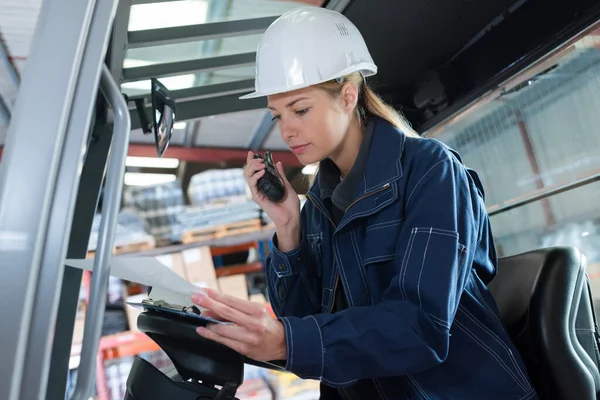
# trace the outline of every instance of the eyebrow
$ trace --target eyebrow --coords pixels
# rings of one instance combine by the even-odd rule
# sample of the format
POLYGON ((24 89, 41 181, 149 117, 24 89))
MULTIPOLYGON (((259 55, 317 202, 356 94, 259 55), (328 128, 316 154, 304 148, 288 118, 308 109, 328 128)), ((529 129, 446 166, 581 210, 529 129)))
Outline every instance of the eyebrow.
MULTIPOLYGON (((287 104, 286 104, 285 108, 288 108, 292 106, 298 102, 300 101, 310 99, 307 97, 301 97, 292 101, 287 104)), ((270 106, 266 107, 271 110, 277 111, 275 109, 270 106)))

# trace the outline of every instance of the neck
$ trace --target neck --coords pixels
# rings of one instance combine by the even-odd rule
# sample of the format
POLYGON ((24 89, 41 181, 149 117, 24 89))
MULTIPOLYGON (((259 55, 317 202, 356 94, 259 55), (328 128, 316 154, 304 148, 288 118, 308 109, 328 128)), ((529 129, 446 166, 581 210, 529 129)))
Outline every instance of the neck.
POLYGON ((336 165, 340 171, 342 177, 347 176, 355 162, 364 136, 364 128, 362 124, 354 122, 349 127, 344 139, 335 153, 330 156, 331 159, 336 165))

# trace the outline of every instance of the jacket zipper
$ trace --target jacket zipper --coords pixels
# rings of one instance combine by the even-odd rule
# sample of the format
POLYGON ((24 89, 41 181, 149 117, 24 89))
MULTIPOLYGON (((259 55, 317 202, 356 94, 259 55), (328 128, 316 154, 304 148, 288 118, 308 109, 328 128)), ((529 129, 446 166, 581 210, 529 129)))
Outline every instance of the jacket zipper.
MULTIPOLYGON (((360 201, 372 195, 385 190, 390 187, 390 183, 387 183, 378 189, 364 195, 360 197, 354 201, 346 208, 346 212, 354 205, 360 201)), ((332 313, 335 303, 337 288, 339 284, 340 275, 339 272, 336 272, 336 279, 334 284, 332 304, 328 313, 332 313)), ((329 217, 328 213, 321 209, 308 193, 307 193, 306 197, 310 200, 317 209, 331 222, 335 229, 337 229, 337 227, 333 220, 329 217)), ((370 294, 368 288, 366 288, 368 294, 370 299, 370 294)))

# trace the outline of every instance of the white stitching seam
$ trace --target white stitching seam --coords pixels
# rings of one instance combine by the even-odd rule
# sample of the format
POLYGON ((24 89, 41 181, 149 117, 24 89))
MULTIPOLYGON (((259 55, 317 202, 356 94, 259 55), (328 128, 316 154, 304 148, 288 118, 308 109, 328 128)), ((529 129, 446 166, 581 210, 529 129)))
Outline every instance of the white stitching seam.
POLYGON ((393 259, 396 255, 392 253, 389 254, 385 255, 380 255, 371 257, 364 259, 362 264, 365 265, 376 262, 385 261, 393 259))
POLYGON ((408 205, 412 196, 420 184, 435 167, 444 162, 450 161, 449 157, 448 159, 441 160, 439 161, 427 170, 423 176, 422 176, 414 187, 409 196, 406 202, 406 207, 408 207, 408 205))
POLYGON ((428 313, 429 317, 433 319, 434 321, 434 323, 436 323, 442 327, 449 330, 450 328, 450 323, 430 313, 428 313))
POLYGON ((414 240, 416 233, 415 229, 412 229, 411 235, 409 241, 407 248, 399 274, 399 288, 403 298, 406 299, 407 295, 404 287, 405 275, 407 268, 408 261, 410 258, 410 253, 411 253, 414 240))
POLYGON ((480 345, 480 347, 490 354, 515 382, 520 387, 525 391, 529 391, 530 389, 522 385, 520 381, 502 360, 500 356, 494 351, 488 345, 483 342, 471 331, 463 324, 459 321, 455 319, 454 323, 457 327, 464 331, 474 342, 480 345))
POLYGON ((291 344, 289 347, 290 352, 289 357, 289 366, 288 370, 292 371, 293 357, 294 344, 293 341, 293 335, 291 327, 289 324, 289 321, 285 318, 282 319, 282 320, 284 324, 284 327, 289 336, 289 337, 291 344))
POLYGON ((381 397, 385 400, 389 399, 388 398, 379 380, 380 379, 374 379, 374 383, 381 397))
POLYGON ((426 245, 424 250, 422 262, 419 273, 417 283, 417 295, 419 302, 419 307, 422 307, 422 303, 420 295, 420 284, 424 266, 427 253, 428 247, 431 237, 431 235, 433 228, 431 228, 429 232, 429 233, 426 245))
POLYGON ((323 377, 325 362, 324 357, 325 353, 322 332, 318 323, 318 322, 314 316, 308 316, 313 319, 317 327, 319 333, 321 346, 321 370, 320 374, 319 379, 323 377))
POLYGON ((429 400, 429 398, 425 392, 420 386, 417 382, 411 375, 407 375, 406 377, 410 382, 423 397, 425 400, 429 400))
POLYGON ((401 218, 396 220, 388 221, 372 224, 367 227, 365 232, 367 233, 374 230, 381 229, 389 227, 394 227, 400 225, 404 219, 405 218, 401 218))
POLYGON ((528 381, 528 380, 524 373, 518 365, 510 348, 503 342, 487 327, 478 320, 468 311, 461 306, 460 305, 458 311, 460 312, 468 318, 478 326, 494 340, 507 352, 510 357, 511 361, 513 365, 516 369, 523 380, 522 384, 523 383, 531 390, 532 388, 528 381))
MULTIPOLYGON (((365 272, 363 261, 362 263, 359 247, 356 240, 356 235, 354 231, 351 231, 352 246, 353 246, 358 267, 366 292, 369 293, 369 286, 366 271, 365 272)), ((370 305, 371 300, 372 299, 368 299, 370 305)))
POLYGON ((535 391, 531 391, 524 396, 519 399, 520 400, 529 400, 534 398, 538 395, 537 394, 535 391))

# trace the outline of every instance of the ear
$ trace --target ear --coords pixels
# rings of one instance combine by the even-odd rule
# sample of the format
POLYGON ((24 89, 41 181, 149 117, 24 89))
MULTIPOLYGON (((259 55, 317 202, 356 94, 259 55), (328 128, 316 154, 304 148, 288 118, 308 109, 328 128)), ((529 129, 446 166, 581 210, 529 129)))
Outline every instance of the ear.
POLYGON ((351 82, 346 82, 342 88, 340 95, 340 99, 342 103, 342 106, 345 111, 349 113, 353 112, 357 105, 358 101, 358 95, 359 93, 358 88, 355 84, 351 82))

